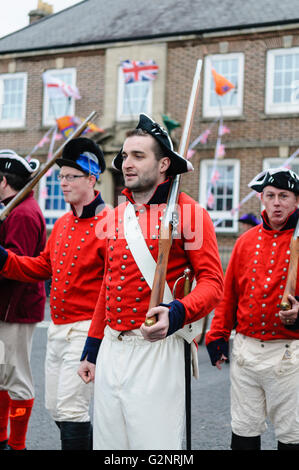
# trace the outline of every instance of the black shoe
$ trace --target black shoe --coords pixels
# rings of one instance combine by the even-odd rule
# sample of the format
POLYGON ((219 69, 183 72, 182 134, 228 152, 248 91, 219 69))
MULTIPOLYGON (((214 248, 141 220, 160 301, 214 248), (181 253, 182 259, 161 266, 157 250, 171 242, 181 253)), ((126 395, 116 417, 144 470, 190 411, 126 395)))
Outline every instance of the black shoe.
POLYGON ((5 441, 1 441, 0 444, 0 450, 9 450, 8 447, 9 447, 7 443, 9 441, 7 440, 3 440, 5 441))
POLYGON ((9 445, 6 446, 8 447, 4 450, 20 451, 18 450, 22 451, 27 450, 26 448, 22 449, 14 449, 9 445))

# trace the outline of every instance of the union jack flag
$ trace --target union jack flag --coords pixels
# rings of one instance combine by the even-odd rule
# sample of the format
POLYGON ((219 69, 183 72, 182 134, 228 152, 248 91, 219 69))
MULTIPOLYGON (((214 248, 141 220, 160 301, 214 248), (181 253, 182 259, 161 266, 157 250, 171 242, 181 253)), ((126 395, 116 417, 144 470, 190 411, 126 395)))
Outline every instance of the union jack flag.
POLYGON ((125 83, 132 83, 138 81, 149 81, 155 79, 159 68, 157 64, 153 60, 143 61, 134 61, 126 60, 121 63, 122 70, 124 74, 125 83))

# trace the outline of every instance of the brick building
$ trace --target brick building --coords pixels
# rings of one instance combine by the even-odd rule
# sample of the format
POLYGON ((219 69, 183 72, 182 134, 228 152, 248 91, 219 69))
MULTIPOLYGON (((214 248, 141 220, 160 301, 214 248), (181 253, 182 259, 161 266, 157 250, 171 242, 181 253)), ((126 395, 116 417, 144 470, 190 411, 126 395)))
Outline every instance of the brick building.
MULTIPOLYGON (((135 127, 138 113, 142 111, 151 115, 163 125, 162 115, 168 115, 183 125, 197 59, 203 60, 200 96, 191 137, 191 143, 207 129, 210 133, 207 142, 195 144, 192 162, 196 171, 182 177, 182 188, 207 208, 208 195, 212 195, 210 214, 215 222, 218 240, 224 266, 240 230, 237 218, 245 212, 259 213, 261 208, 258 198, 252 197, 236 211, 232 210, 250 193, 247 183, 265 167, 282 165, 299 148, 299 27, 298 0, 281 3, 277 0, 220 1, 214 0, 162 0, 141 4, 128 0, 86 0, 56 14, 43 10, 43 2, 38 3, 38 11, 29 15, 36 20, 21 30, 0 39, 0 148, 12 148, 25 157, 55 123, 54 116, 42 80, 43 72, 48 71, 69 83, 77 86, 82 96, 80 100, 56 103, 59 115, 70 114, 85 118, 94 108, 99 113, 96 122, 106 133, 96 133, 91 136, 102 145, 106 155, 108 170, 102 178, 101 187, 105 200, 113 205, 122 184, 121 177, 111 169, 111 160, 120 147, 127 129, 135 127), (159 67, 158 77, 153 81, 126 85, 120 67, 121 61, 128 60, 154 60, 159 67), (212 68, 232 82, 235 88, 222 97, 216 95, 213 87, 212 68), (230 130, 220 138, 225 152, 215 165, 215 150, 221 110, 224 125, 230 130), (215 183, 211 184, 212 174, 218 174, 215 183)), ((50 229, 55 218, 66 210, 61 200, 54 174, 41 183, 38 196, 50 229), (47 198, 42 190, 48 186, 47 198)), ((34 154, 43 161, 47 158, 48 146, 43 146, 34 154)), ((179 143, 181 126, 171 132, 175 142, 179 143)), ((291 164, 295 170, 299 171, 299 159, 293 158, 291 164)))

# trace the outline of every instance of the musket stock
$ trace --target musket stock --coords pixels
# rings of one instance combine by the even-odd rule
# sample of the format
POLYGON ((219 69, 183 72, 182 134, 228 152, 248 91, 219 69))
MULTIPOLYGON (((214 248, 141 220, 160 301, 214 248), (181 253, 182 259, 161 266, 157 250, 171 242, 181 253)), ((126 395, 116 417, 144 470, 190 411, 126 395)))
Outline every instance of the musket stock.
POLYGON ((98 112, 93 111, 81 124, 73 133, 59 148, 54 154, 51 160, 49 160, 37 174, 26 184, 6 206, 0 211, 0 224, 7 217, 14 207, 18 204, 31 192, 34 187, 53 165, 55 162, 61 155, 65 146, 68 142, 74 138, 79 137, 86 128, 89 122, 94 119, 98 112))
MULTIPOLYGON (((164 293, 169 253, 172 245, 172 233, 174 226, 174 218, 176 211, 176 206, 178 198, 180 181, 180 175, 176 175, 173 179, 169 193, 166 211, 161 226, 159 240, 159 250, 151 296, 149 305, 149 309, 158 305, 162 302, 164 293)), ((179 152, 184 158, 186 158, 192 127, 196 107, 196 103, 198 98, 200 85, 200 76, 202 64, 202 60, 198 60, 195 73, 183 130, 182 136, 180 141, 179 152)), ((149 317, 145 321, 146 326, 151 326, 156 323, 156 317, 149 317)))
POLYGON ((290 310, 291 306, 288 296, 289 295, 295 296, 296 291, 297 277, 298 268, 299 250, 299 239, 297 236, 296 238, 292 237, 290 245, 290 260, 288 273, 287 280, 284 292, 280 306, 282 310, 290 310))

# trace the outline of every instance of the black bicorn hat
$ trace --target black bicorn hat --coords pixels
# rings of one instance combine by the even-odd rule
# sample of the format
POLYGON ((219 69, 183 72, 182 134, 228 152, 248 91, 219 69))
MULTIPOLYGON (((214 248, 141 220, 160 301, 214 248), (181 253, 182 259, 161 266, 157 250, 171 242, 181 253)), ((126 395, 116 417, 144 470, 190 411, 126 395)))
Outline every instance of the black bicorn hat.
MULTIPOLYGON (((174 175, 184 173, 190 171, 194 169, 191 163, 186 159, 173 150, 173 145, 171 140, 166 130, 161 126, 145 114, 140 114, 139 118, 139 122, 136 129, 141 129, 145 131, 157 140, 161 147, 165 153, 165 156, 170 158, 170 165, 167 172, 170 175, 174 175)), ((116 169, 121 171, 122 167, 122 148, 119 153, 115 157, 112 164, 116 169)))
POLYGON ((79 137, 69 141, 65 146, 63 150, 62 157, 57 159, 56 162, 59 167, 68 166, 79 170, 89 175, 94 175, 98 179, 99 175, 105 171, 106 167, 103 151, 101 149, 94 141, 88 138, 79 137))
POLYGON ((260 224, 261 223, 254 214, 250 213, 246 214, 245 214, 238 219, 238 221, 249 225, 255 226, 260 224))
POLYGON ((3 173, 14 174, 26 178, 28 178, 35 172, 39 169, 40 163, 37 159, 33 159, 27 160, 16 153, 12 150, 8 149, 0 150, 0 171, 3 173))
POLYGON ((299 194, 299 178, 297 174, 293 171, 289 169, 285 168, 274 168, 265 170, 257 175, 248 185, 251 188, 260 193, 263 191, 266 186, 272 186, 281 189, 290 191, 296 194, 299 194))

